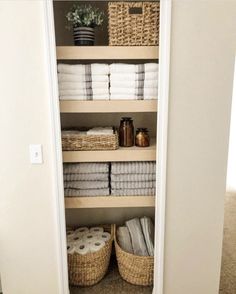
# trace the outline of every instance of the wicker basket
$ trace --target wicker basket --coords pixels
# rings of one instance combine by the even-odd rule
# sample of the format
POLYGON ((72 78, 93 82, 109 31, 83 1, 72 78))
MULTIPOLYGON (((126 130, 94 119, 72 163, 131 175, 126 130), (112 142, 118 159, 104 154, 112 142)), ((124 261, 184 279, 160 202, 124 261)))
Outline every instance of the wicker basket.
POLYGON ((109 2, 108 6, 109 16, 109 46, 154 46, 159 44, 159 16, 160 6, 159 2, 109 2))
POLYGON ((68 254, 68 269, 69 281, 70 285, 77 286, 90 286, 95 284, 99 282, 105 275, 107 271, 109 265, 111 254, 114 235, 114 229, 113 224, 109 226, 104 226, 104 231, 111 232, 111 238, 105 242, 105 246, 98 251, 93 253, 91 253, 84 255, 80 255, 76 253, 68 254))
POLYGON ((148 256, 139 256, 128 253, 123 250, 122 249, 119 245, 116 239, 116 232, 114 235, 115 244, 115 248, 118 265, 119 272, 122 278, 126 281, 132 284, 145 286, 152 285, 153 283, 154 261, 154 257, 148 256))
POLYGON ((118 135, 117 131, 114 130, 114 133, 111 135, 86 135, 82 134, 75 130, 71 131, 66 130, 68 131, 62 131, 62 150, 65 151, 71 151, 88 150, 86 151, 93 150, 113 150, 118 149, 119 144, 118 135))

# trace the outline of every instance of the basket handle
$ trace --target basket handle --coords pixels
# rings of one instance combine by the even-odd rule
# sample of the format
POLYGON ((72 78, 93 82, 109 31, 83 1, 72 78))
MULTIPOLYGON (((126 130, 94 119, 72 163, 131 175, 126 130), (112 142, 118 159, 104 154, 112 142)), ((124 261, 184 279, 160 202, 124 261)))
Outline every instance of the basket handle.
POLYGON ((143 10, 142 7, 130 7, 129 10, 129 14, 143 14, 143 10))

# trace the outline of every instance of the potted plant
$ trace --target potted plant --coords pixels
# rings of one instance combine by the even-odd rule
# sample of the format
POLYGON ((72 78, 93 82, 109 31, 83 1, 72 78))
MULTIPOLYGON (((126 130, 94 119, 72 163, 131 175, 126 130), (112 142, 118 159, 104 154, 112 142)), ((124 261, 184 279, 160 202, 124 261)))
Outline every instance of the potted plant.
POLYGON ((94 28, 101 25, 103 23, 104 17, 104 12, 101 11, 97 8, 93 7, 90 5, 82 5, 77 2, 77 3, 74 4, 66 15, 66 17, 69 23, 69 28, 73 27, 74 41, 75 45, 81 45, 85 46, 94 45, 94 28))

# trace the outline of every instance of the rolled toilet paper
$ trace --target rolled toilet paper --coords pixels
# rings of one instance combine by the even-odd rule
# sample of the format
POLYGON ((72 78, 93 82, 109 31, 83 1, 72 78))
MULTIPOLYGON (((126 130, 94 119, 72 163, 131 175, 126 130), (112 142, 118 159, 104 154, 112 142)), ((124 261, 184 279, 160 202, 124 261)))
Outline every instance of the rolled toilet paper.
POLYGON ((89 233, 89 228, 87 227, 80 227, 75 230, 75 234, 84 234, 89 233))
POLYGON ((66 233, 67 236, 73 235, 74 233, 74 231, 72 230, 68 230, 66 233))
POLYGON ((90 243, 89 245, 90 251, 91 253, 96 252, 103 248, 105 246, 105 242, 101 240, 100 242, 100 240, 96 240, 96 241, 90 243))
POLYGON ((100 233, 104 231, 103 227, 91 227, 89 231, 91 232, 89 233, 100 233))
POLYGON ((75 248, 73 244, 68 244, 67 247, 67 253, 69 254, 73 254, 75 252, 75 248))
POLYGON ((84 255, 90 253, 90 245, 88 243, 84 242, 80 242, 80 243, 76 245, 74 251, 75 249, 75 252, 81 255, 84 255))
POLYGON ((86 242, 89 243, 96 241, 98 241, 98 238, 96 234, 92 232, 93 233, 88 233, 84 235, 82 239, 86 242))
POLYGON ((101 240, 105 241, 105 242, 109 240, 111 238, 111 234, 107 232, 105 232, 97 234, 98 239, 101 240))

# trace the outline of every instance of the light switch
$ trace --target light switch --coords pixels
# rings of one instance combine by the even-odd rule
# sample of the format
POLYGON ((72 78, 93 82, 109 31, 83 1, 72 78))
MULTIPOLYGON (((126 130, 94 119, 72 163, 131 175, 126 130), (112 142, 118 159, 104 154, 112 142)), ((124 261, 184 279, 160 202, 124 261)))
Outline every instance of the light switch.
POLYGON ((43 163, 42 146, 41 144, 30 144, 29 146, 30 158, 30 162, 33 164, 41 164, 43 163))

